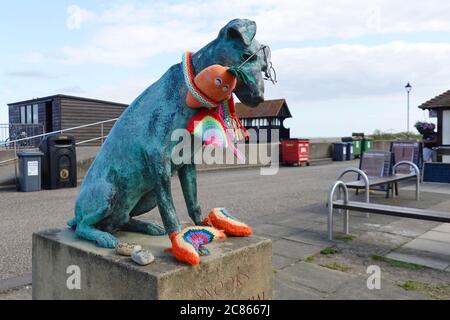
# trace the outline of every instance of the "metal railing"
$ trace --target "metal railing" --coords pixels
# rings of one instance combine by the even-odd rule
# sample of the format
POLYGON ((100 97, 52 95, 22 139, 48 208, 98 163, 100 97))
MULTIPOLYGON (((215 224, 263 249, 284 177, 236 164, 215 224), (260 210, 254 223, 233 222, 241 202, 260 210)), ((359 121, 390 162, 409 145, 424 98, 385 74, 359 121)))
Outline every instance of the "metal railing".
MULTIPOLYGON (((3 149, 14 146, 13 145, 12 141, 18 140, 24 138, 30 138, 45 133, 44 124, 29 124, 15 123, 13 124, 0 124, 0 148, 3 149)), ((30 146, 34 146, 40 142, 35 139, 28 140, 22 140, 21 143, 17 143, 18 148, 25 148, 30 146)))
POLYGON ((7 149, 14 150, 14 157, 12 158, 0 161, 0 166, 13 162, 16 163, 17 159, 17 150, 21 148, 20 145, 27 145, 29 141, 40 141, 37 144, 33 143, 33 146, 38 146, 43 139, 48 136, 56 134, 60 134, 76 130, 95 126, 99 126, 99 136, 92 138, 76 142, 76 145, 80 145, 86 143, 100 140, 102 145, 106 137, 104 125, 107 123, 114 123, 118 118, 112 119, 96 122, 80 126, 64 129, 54 131, 26 137, 22 137, 17 139, 0 142, 0 149, 7 149))
MULTIPOLYGON (((333 240, 333 213, 334 207, 333 203, 335 194, 339 189, 338 195, 338 199, 341 198, 341 191, 343 191, 343 200, 344 204, 348 204, 349 200, 349 193, 345 183, 339 180, 334 183, 330 188, 328 195, 328 214, 327 218, 328 236, 328 240, 333 240)), ((344 234, 349 234, 349 210, 344 210, 344 221, 343 230, 344 234)))

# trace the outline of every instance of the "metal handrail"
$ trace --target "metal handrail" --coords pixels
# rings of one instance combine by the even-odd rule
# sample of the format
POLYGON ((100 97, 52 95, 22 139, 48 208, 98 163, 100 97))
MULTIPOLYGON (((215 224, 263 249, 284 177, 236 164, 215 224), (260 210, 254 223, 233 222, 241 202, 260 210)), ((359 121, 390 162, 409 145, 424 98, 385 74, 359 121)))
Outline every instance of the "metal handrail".
POLYGON ((403 160, 396 163, 393 167, 393 173, 396 174, 396 170, 399 165, 407 165, 411 166, 414 170, 416 175, 416 200, 420 200, 420 171, 417 165, 410 161, 403 160))
MULTIPOLYGON (((339 180, 334 183, 331 187, 328 196, 328 215, 327 219, 328 231, 328 239, 333 241, 333 204, 335 193, 338 189, 339 191, 344 190, 344 204, 348 204, 349 198, 348 188, 344 182, 339 180)), ((344 221, 343 232, 348 235, 349 231, 349 210, 345 210, 344 215, 344 221)), ((338 194, 340 195, 340 191, 338 194)))
MULTIPOLYGON (((94 138, 76 142, 76 145, 80 145, 86 143, 94 141, 100 140, 103 145, 104 140, 107 136, 104 135, 104 124, 107 123, 117 121, 118 118, 114 118, 112 119, 105 120, 83 125, 54 131, 38 135, 28 137, 0 143, 0 148, 11 144, 14 145, 14 158, 4 160, 0 162, 0 166, 8 163, 13 162, 16 166, 17 158, 17 146, 18 142, 44 137, 56 134, 62 134, 62 133, 74 130, 93 126, 100 125, 101 136, 94 138)), ((15 168, 16 174, 17 178, 17 168, 15 168)))
POLYGON ((73 130, 79 129, 96 125, 102 125, 102 128, 104 123, 112 122, 113 121, 117 121, 118 118, 113 118, 115 119, 111 119, 97 122, 79 126, 65 129, 58 130, 47 133, 42 134, 24 138, 14 140, 0 143, 0 146, 5 146, 9 144, 16 143, 21 141, 28 140, 35 138, 45 137, 54 134, 61 134, 61 133, 73 130))

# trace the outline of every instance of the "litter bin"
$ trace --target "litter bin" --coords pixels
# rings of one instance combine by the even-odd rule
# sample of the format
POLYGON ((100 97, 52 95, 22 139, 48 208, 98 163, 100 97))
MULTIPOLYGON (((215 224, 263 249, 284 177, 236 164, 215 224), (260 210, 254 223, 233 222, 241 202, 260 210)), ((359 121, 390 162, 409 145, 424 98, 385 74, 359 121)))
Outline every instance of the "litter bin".
POLYGON ((305 139, 289 139, 281 141, 281 160, 283 164, 301 165, 304 163, 309 167, 309 140, 305 139))
POLYGON ((360 153, 360 142, 355 140, 353 137, 342 137, 341 140, 343 143, 347 143, 346 156, 346 160, 353 160, 355 153, 355 142, 358 142, 359 150, 360 153))
POLYGON ((73 136, 61 135, 52 135, 47 137, 41 142, 40 149, 44 154, 42 163, 43 187, 47 189, 55 189, 73 187, 77 187, 77 178, 75 138, 73 136))
POLYGON ((363 140, 361 142, 361 154, 372 149, 373 149, 373 140, 368 138, 363 138, 363 140))
POLYGON ((41 158, 43 155, 43 153, 39 151, 28 150, 16 153, 19 159, 19 190, 23 192, 28 192, 37 191, 41 190, 41 158))
POLYGON ((346 146, 346 160, 353 160, 353 151, 354 153, 353 146, 353 142, 345 142, 346 146))
POLYGON ((355 139, 353 141, 353 154, 354 158, 360 158, 361 154, 361 140, 355 139))
POLYGON ((337 142, 338 143, 333 143, 333 161, 345 161, 347 157, 347 143, 337 142))

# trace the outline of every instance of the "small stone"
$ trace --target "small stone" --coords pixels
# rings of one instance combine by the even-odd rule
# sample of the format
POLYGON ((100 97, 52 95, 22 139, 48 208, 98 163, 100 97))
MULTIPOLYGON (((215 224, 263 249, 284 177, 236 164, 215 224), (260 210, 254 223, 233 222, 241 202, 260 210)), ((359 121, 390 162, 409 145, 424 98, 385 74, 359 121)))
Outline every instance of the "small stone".
POLYGON ((117 246, 116 248, 116 252, 121 255, 125 256, 129 256, 132 255, 133 252, 142 250, 142 249, 141 245, 136 244, 132 244, 124 242, 120 242, 117 246))
POLYGON ((131 255, 131 259, 135 262, 140 265, 147 265, 154 261, 155 258, 154 257, 152 253, 146 250, 142 250, 138 251, 134 251, 131 255))

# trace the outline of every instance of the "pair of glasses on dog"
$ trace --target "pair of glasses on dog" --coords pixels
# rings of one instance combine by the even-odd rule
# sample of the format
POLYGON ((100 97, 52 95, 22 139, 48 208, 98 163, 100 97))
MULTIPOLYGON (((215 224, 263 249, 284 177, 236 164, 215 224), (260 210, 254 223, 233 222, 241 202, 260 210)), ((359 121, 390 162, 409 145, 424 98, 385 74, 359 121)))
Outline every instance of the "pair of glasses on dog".
POLYGON ((271 54, 270 47, 266 45, 261 45, 261 47, 251 55, 242 62, 240 66, 239 64, 238 70, 240 68, 246 63, 254 57, 258 52, 262 50, 264 54, 264 58, 267 66, 265 71, 264 72, 264 76, 265 74, 264 80, 268 80, 275 84, 277 83, 276 75, 276 71, 273 67, 271 60, 271 54))

